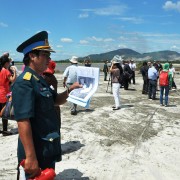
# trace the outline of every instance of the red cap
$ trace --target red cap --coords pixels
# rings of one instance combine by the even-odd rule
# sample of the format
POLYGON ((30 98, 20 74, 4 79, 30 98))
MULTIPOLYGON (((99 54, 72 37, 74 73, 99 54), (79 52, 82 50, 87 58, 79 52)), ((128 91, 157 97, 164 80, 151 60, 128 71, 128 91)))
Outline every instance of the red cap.
POLYGON ((45 73, 47 73, 54 74, 55 70, 56 64, 53 60, 50 60, 47 68, 44 72, 45 73))

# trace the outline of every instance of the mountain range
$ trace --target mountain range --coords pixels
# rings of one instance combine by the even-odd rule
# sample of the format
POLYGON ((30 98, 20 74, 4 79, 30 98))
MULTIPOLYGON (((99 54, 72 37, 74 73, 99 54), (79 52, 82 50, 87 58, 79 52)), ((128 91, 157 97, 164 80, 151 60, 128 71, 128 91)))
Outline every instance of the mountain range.
POLYGON ((152 52, 144 53, 140 53, 131 49, 125 48, 121 49, 118 49, 113 51, 105 52, 107 53, 93 54, 89 55, 85 57, 80 57, 79 60, 82 61, 85 59, 89 59, 92 61, 98 61, 111 60, 115 55, 119 55, 120 56, 124 59, 132 59, 136 61, 152 60, 167 61, 179 61, 180 59, 180 53, 179 53, 175 51, 166 50, 162 51, 152 52))

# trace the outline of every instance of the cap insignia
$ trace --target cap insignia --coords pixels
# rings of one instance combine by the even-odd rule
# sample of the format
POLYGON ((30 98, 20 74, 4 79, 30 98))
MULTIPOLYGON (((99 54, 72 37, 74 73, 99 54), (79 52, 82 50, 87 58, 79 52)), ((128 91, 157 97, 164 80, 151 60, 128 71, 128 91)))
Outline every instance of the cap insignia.
POLYGON ((45 43, 44 46, 49 46, 49 44, 48 39, 45 39, 45 43))

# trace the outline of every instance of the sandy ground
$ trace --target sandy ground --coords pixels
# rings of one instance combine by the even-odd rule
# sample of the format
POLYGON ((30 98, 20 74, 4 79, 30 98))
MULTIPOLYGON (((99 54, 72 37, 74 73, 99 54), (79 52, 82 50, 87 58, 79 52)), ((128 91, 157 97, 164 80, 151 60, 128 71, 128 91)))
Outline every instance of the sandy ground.
MULTIPOLYGON (((92 99, 90 109, 86 111, 83 107, 78 107, 78 112, 77 116, 70 115, 68 102, 61 107, 62 125, 61 133, 62 137, 62 142, 63 158, 61 162, 56 163, 56 180, 145 180, 180 180, 180 120, 179 116, 180 108, 180 90, 175 90, 171 91, 169 97, 169 107, 161 107, 158 100, 152 101, 148 100, 146 95, 141 95, 142 83, 142 77, 137 74, 136 81, 136 85, 130 85, 130 90, 126 91, 120 88, 121 102, 122 106, 121 110, 113 111, 111 107, 114 105, 114 99, 110 92, 111 88, 108 84, 108 81, 103 82, 103 76, 100 76, 100 81, 98 90, 92 99), (108 86, 108 93, 106 91, 108 86)), ((0 136, 0 180, 15 180, 16 176, 17 156, 16 158, 17 140, 18 134, 7 137, 0 136)), ((15 130, 17 122, 9 121, 9 128, 15 130)), ((60 86, 62 86, 62 74, 56 74, 60 86)), ((177 73, 176 80, 177 87, 180 87, 180 75, 177 73)), ((59 87, 58 91, 61 92, 65 89, 59 87)), ((159 92, 157 92, 157 97, 159 100, 159 92)), ((0 126, 2 127, 1 121, 0 126)))

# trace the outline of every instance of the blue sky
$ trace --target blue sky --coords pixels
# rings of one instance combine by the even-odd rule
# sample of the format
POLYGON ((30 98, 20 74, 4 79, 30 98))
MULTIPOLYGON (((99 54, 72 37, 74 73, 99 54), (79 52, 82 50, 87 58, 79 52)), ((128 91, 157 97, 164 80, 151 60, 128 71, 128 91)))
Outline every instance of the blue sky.
POLYGON ((57 60, 70 58, 71 56, 75 55, 79 57, 86 56, 90 54, 97 54, 121 48, 129 48, 142 53, 163 50, 174 50, 180 53, 180 1, 154 0, 0 0, 0 54, 6 51, 10 52, 11 57, 15 60, 21 60, 23 56, 21 53, 16 52, 16 47, 25 40, 40 31, 45 30, 49 32, 49 41, 56 53, 52 55, 52 59, 57 60))

